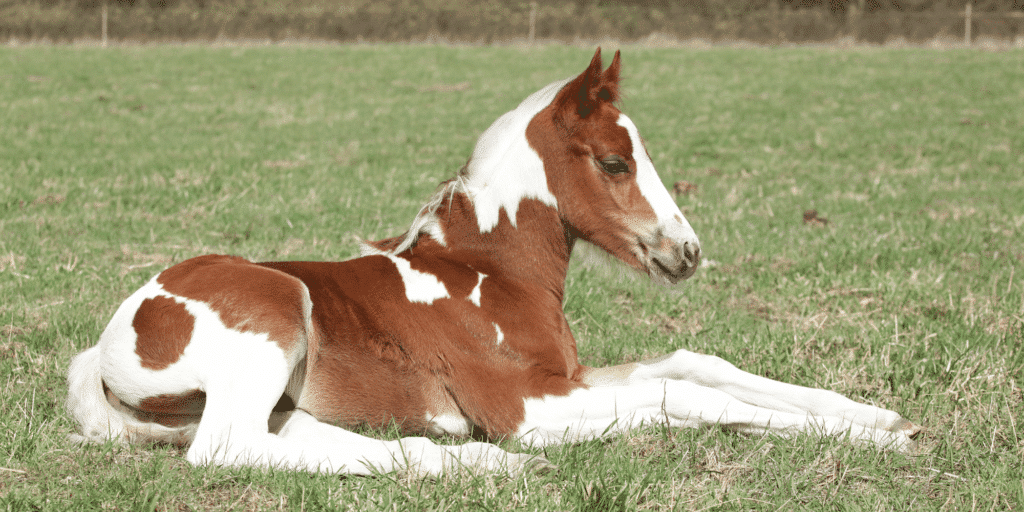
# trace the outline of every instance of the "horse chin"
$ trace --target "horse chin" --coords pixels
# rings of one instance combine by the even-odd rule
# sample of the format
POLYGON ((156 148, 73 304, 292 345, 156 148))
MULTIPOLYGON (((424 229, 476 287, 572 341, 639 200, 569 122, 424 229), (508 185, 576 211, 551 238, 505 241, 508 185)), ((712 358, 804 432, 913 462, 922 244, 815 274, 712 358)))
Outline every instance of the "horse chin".
POLYGON ((669 255, 651 251, 649 247, 638 244, 624 252, 617 253, 583 239, 578 239, 575 244, 573 252, 574 256, 578 258, 588 267, 594 269, 601 269, 605 275, 631 279, 627 276, 639 276, 646 275, 652 283, 668 287, 694 276, 699 265, 691 265, 687 262, 673 260, 669 255), (628 272, 623 272, 623 266, 633 269, 636 273, 628 272), (663 262, 668 261, 667 266, 663 262))
POLYGON ((683 281, 688 279, 694 275, 699 265, 695 266, 684 265, 674 268, 665 265, 655 257, 650 257, 646 262, 646 270, 652 281, 659 284, 667 286, 675 285, 683 281))

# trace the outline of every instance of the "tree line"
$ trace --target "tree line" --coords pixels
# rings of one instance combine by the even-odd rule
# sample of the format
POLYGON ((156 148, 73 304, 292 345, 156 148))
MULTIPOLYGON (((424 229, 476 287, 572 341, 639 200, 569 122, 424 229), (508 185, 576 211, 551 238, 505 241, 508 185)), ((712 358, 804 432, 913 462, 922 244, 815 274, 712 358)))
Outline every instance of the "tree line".
POLYGON ((0 40, 36 40, 67 41, 98 38, 104 12, 111 40, 150 41, 240 39, 303 39, 349 41, 398 41, 441 40, 492 43, 522 39, 532 32, 540 40, 615 38, 632 41, 658 34, 679 39, 740 40, 763 42, 829 41, 845 36, 868 42, 881 42, 893 38, 924 40, 936 37, 962 38, 964 7, 969 1, 977 17, 974 35, 1013 39, 1024 36, 1024 0, 534 0, 182 0, 0 0, 0 40))

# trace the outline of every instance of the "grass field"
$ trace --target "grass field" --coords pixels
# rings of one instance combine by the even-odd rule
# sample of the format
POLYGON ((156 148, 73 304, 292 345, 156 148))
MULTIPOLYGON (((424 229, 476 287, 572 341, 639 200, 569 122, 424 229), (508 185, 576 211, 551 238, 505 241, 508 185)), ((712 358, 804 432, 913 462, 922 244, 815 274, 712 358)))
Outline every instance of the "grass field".
POLYGON ((424 46, 244 47, 171 46, 99 48, 37 46, 0 50, 0 510, 530 510, 867 509, 1020 510, 1024 502, 1024 53, 870 49, 624 50, 625 110, 638 124, 666 184, 685 179, 698 189, 677 199, 701 239, 708 262, 694 279, 672 290, 614 276, 624 270, 574 264, 565 306, 587 364, 616 363, 684 348, 719 355, 749 371, 793 383, 830 389, 898 411, 927 429, 913 454, 881 452, 830 439, 759 437, 709 430, 670 431, 656 427, 627 436, 545 451, 559 471, 512 480, 496 475, 458 475, 422 481, 401 475, 345 479, 277 471, 191 468, 175 447, 70 446, 65 437, 74 429, 63 409, 68 358, 93 343, 121 300, 164 267, 195 255, 218 251, 256 259, 344 259, 357 253, 355 237, 378 238, 402 232, 430 192, 464 163, 479 132, 536 88, 584 69, 593 49, 546 47, 535 49, 424 46), (808 208, 829 222, 803 223, 808 208))

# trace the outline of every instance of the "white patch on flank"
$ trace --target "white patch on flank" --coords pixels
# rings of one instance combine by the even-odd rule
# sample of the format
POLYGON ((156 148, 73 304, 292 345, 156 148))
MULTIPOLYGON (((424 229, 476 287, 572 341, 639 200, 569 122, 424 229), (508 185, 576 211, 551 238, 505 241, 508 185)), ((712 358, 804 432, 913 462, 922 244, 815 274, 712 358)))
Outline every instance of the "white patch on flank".
POLYGON ((556 95, 571 79, 565 79, 551 84, 528 97, 515 109, 501 116, 479 137, 468 166, 466 189, 473 204, 481 233, 489 232, 499 223, 500 209, 504 208, 513 227, 518 223, 516 217, 520 201, 527 198, 537 199, 547 205, 557 208, 557 200, 548 188, 546 175, 541 158, 527 141, 526 130, 533 117, 550 104, 556 95))
POLYGON ((486 274, 480 273, 478 271, 478 282, 477 284, 468 296, 467 299, 479 308, 481 305, 481 286, 486 274))
POLYGON ((625 128, 629 134, 633 150, 633 158, 637 166, 637 174, 636 179, 639 189, 654 211, 660 225, 665 231, 665 235, 676 240, 698 241, 696 235, 692 228, 661 181, 654 166, 645 149, 636 126, 625 114, 620 114, 617 124, 625 128))
POLYGON ((429 304, 438 299, 450 297, 446 288, 434 275, 412 269, 410 262, 389 252, 385 252, 367 244, 360 249, 362 256, 373 256, 377 255, 386 257, 395 265, 402 279, 407 298, 411 302, 417 302, 429 304))
POLYGON ((504 339, 504 335, 503 332, 498 324, 494 323, 492 324, 494 325, 496 332, 496 345, 502 343, 504 339))

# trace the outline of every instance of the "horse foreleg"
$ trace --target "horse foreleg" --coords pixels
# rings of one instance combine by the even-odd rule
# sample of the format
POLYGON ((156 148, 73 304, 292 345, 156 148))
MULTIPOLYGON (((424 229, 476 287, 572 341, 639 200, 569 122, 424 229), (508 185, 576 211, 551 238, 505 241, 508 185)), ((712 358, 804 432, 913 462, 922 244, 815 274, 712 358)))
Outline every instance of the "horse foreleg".
POLYGON ((525 419, 518 433, 524 443, 539 445, 567 443, 598 438, 611 433, 621 433, 644 424, 666 424, 672 427, 697 427, 718 425, 731 430, 753 433, 769 432, 784 435, 800 433, 834 436, 848 436, 853 440, 865 442, 884 448, 905 449, 912 444, 906 432, 894 432, 857 424, 840 417, 810 415, 803 412, 792 413, 751 405, 725 392, 683 380, 661 379, 645 379, 637 382, 577 389, 564 396, 551 396, 526 400, 525 419))
POLYGON ((627 385, 665 379, 689 382, 720 391, 744 403, 780 412, 836 418, 866 427, 911 435, 916 435, 921 429, 895 412, 870 405, 855 402, 835 392, 783 383, 743 371, 719 357, 682 350, 654 359, 606 368, 590 368, 583 373, 583 382, 592 386, 627 385))

